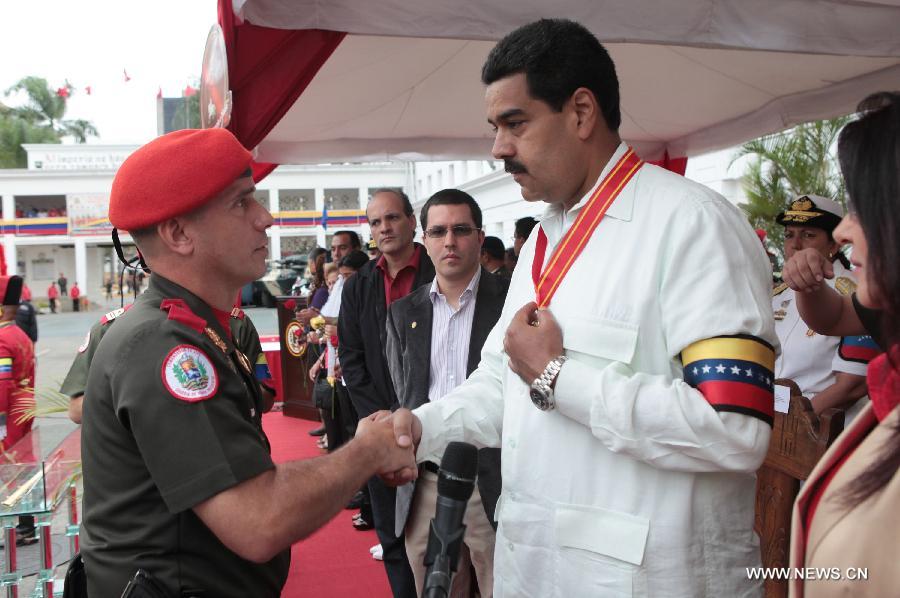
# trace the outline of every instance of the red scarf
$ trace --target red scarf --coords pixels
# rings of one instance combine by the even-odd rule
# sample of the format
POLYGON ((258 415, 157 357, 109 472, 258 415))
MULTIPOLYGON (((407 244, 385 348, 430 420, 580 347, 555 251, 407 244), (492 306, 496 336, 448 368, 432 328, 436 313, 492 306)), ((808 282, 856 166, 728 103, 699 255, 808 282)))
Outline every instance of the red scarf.
POLYGON ((884 420, 900 403, 900 345, 895 345, 891 350, 880 355, 870 362, 867 372, 867 380, 869 396, 871 400, 874 412, 879 422, 884 420), (894 364, 889 360, 889 352, 894 364))

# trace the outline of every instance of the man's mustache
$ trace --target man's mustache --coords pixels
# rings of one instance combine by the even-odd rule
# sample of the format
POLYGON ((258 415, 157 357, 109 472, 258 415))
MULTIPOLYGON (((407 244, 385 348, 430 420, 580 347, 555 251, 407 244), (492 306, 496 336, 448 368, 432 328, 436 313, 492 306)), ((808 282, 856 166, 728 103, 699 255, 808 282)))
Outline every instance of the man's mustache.
POLYGON ((523 164, 514 160, 508 159, 504 161, 504 167, 506 172, 512 174, 526 174, 527 170, 523 164))

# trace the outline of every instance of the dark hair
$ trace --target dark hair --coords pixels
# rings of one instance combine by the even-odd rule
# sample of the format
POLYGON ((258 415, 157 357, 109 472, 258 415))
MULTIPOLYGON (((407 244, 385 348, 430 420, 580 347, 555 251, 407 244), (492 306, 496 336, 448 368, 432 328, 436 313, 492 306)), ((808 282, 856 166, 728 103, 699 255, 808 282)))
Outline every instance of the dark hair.
POLYGON ((403 211, 406 216, 414 216, 414 211, 412 205, 407 195, 399 188, 384 187, 375 189, 371 194, 371 197, 375 198, 375 195, 382 193, 392 193, 400 199, 403 205, 403 211))
POLYGON ((524 73, 530 96, 545 102, 558 113, 577 89, 583 86, 592 92, 603 114, 606 124, 610 131, 617 131, 621 123, 619 87, 614 63, 606 50, 589 30, 574 21, 562 19, 542 19, 516 29, 498 42, 491 51, 482 69, 482 82, 487 85, 519 73, 524 73))
POLYGON ((359 235, 355 231, 349 230, 339 230, 334 233, 333 237, 340 235, 347 235, 350 240, 350 244, 352 249, 361 249, 361 241, 359 235))
POLYGON ((482 212, 476 201, 466 192, 456 189, 443 189, 433 194, 424 204, 420 212, 420 220, 423 231, 427 228, 427 217, 429 209, 433 206, 440 205, 466 205, 470 208, 471 216, 476 228, 482 229, 482 212))
POLYGON ((482 252, 488 254, 492 259, 503 260, 505 253, 505 248, 503 242, 500 238, 493 236, 486 236, 482 245, 482 252))
POLYGON ((529 216, 518 219, 515 223, 514 236, 519 238, 527 239, 538 222, 535 218, 529 216))
POLYGON ((354 270, 358 270, 369 261, 369 257, 366 253, 359 250, 354 250, 343 257, 338 264, 339 267, 348 267, 354 270))
POLYGON ((329 252, 325 249, 317 246, 310 250, 308 254, 308 263, 314 263, 319 256, 326 254, 329 252))
POLYGON ((327 253, 321 253, 314 259, 315 268, 315 272, 313 275, 312 289, 318 289, 324 287, 326 284, 324 268, 326 260, 327 253))
MULTIPOLYGON (((883 311, 881 324, 890 366, 900 368, 891 357, 900 344, 900 270, 896 267, 900 256, 900 92, 881 92, 867 97, 858 106, 859 118, 845 126, 838 137, 838 156, 847 191, 851 213, 855 214, 863 231, 868 247, 867 280, 875 281, 878 301, 883 311)), ((883 488, 896 474, 900 466, 900 423, 884 444, 876 460, 852 482, 842 498, 846 508, 862 502, 883 488)))

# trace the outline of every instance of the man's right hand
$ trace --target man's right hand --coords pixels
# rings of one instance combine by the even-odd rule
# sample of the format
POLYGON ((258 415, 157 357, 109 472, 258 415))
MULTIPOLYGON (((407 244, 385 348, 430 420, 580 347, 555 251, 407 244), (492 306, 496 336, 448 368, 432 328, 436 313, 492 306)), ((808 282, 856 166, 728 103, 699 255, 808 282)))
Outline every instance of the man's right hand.
POLYGON ((792 257, 785 262, 782 274, 784 282, 792 289, 798 292, 811 292, 819 290, 824 280, 834 278, 833 264, 816 249, 807 248, 796 252, 792 257))
POLYGON ((377 474, 397 485, 402 485, 417 478, 418 470, 415 459, 415 448, 408 442, 404 445, 400 445, 395 438, 394 426, 390 412, 379 411, 361 419, 358 424, 355 440, 366 447, 367 454, 373 458, 377 474))

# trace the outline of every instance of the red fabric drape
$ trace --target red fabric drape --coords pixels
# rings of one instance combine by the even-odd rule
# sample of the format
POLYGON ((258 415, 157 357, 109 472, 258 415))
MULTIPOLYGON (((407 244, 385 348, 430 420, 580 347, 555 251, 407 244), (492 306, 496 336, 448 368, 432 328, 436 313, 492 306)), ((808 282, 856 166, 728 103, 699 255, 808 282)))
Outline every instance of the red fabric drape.
MULTIPOLYGON (((257 146, 282 118, 305 89, 320 68, 344 38, 345 33, 320 30, 285 30, 257 26, 247 22, 236 24, 231 0, 218 0, 218 19, 224 33, 229 73, 229 82, 232 93, 232 110, 229 128, 244 146, 251 149, 257 146)), ((253 163, 253 177, 257 182, 270 173, 278 165, 265 163, 253 163)))

